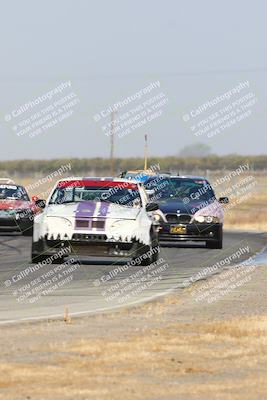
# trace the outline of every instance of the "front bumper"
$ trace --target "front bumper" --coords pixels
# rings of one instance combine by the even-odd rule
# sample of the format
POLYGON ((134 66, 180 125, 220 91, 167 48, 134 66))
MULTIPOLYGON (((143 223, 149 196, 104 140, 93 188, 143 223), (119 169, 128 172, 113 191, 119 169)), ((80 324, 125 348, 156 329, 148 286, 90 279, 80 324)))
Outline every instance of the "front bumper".
POLYGON ((201 224, 195 223, 181 224, 177 224, 165 223, 161 225, 159 232, 159 239, 161 242, 166 241, 182 241, 180 242, 187 241, 210 241, 219 240, 221 232, 222 227, 222 223, 212 224, 201 224), (183 233, 170 233, 172 227, 179 227, 185 232, 183 233))
POLYGON ((0 217, 0 232, 22 232, 29 229, 33 225, 33 221, 29 218, 25 219, 16 220, 15 217, 9 216, 7 217, 0 217))
POLYGON ((37 253, 44 252, 47 254, 53 254, 57 253, 61 249, 66 248, 70 248, 69 255, 86 256, 118 257, 127 258, 131 258, 135 256, 138 252, 138 242, 128 242, 108 241, 106 235, 102 234, 74 234, 71 240, 49 240, 46 238, 39 243, 38 249, 37 253))

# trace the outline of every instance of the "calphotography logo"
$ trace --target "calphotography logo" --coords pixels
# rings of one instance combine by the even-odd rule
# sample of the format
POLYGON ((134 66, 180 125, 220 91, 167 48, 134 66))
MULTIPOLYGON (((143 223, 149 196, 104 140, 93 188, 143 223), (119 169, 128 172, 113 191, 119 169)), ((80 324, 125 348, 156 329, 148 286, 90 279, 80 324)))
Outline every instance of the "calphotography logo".
POLYGON ((250 81, 244 81, 228 91, 198 106, 197 108, 193 109, 182 117, 183 121, 187 123, 191 122, 190 131, 197 137, 206 136, 207 138, 211 138, 226 131, 230 128, 236 127, 236 125, 251 117, 254 112, 255 105, 257 104, 258 99, 253 91, 246 92, 250 87, 250 81), (240 94, 245 91, 245 94, 240 94), (203 118, 203 114, 206 116, 203 118))
POLYGON ((163 115, 165 109, 169 101, 164 92, 156 93, 161 87, 160 81, 156 81, 151 83, 137 92, 102 110, 97 114, 93 118, 95 122, 105 121, 101 128, 105 135, 109 137, 115 134, 118 138, 122 138, 131 133, 137 132, 142 128, 147 128, 148 123, 156 120, 163 115), (107 117, 112 117, 111 121, 107 121, 107 117))
POLYGON ((71 81, 63 82, 53 89, 21 105, 17 108, 12 110, 7 114, 5 115, 4 120, 11 125, 11 129, 20 137, 26 135, 31 138, 35 137, 58 125, 71 116, 74 112, 73 108, 80 103, 80 100, 76 94, 72 91, 71 86, 72 86, 71 81))

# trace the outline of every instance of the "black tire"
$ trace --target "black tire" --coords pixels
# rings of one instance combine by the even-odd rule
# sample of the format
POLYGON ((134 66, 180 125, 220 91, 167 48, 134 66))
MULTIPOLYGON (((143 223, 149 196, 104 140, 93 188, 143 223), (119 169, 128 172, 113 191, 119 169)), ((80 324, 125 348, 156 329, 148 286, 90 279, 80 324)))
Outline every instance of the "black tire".
POLYGON ((32 239, 32 243, 31 258, 31 262, 34 263, 38 263, 46 260, 47 258, 47 257, 44 253, 44 248, 43 243, 40 239, 38 242, 34 242, 33 237, 32 239))
POLYGON ((139 249, 138 256, 133 258, 135 259, 142 258, 139 264, 139 265, 143 266, 147 266, 157 261, 159 256, 159 245, 158 236, 156 232, 152 232, 151 235, 151 243, 149 246, 140 244, 139 249), (147 253, 149 253, 149 252, 153 253, 148 257, 147 258, 147 253))
POLYGON ((45 261, 48 257, 49 256, 41 255, 36 255, 32 253, 31 260, 31 261, 33 264, 37 264, 37 263, 45 261))
MULTIPOLYGON (((37 242, 33 242, 33 239, 32 241, 32 247, 31 262, 35 264, 36 263, 42 262, 47 260, 48 258, 52 257, 52 254, 46 254, 46 252, 44 250, 44 246, 42 241, 37 242)), ((52 260, 51 264, 63 264, 66 257, 59 257, 57 258, 52 258, 52 260)))
POLYGON ((53 259, 52 264, 63 264, 65 260, 65 257, 59 257, 61 258, 53 259))
POLYGON ((33 226, 31 226, 29 227, 23 231, 22 230, 22 235, 25 236, 29 237, 33 236, 33 226))
MULTIPOLYGON (((31 261, 33 264, 37 264, 37 263, 45 261, 51 257, 51 255, 47 255, 43 254, 41 255, 37 255, 32 253, 31 260, 31 261)), ((53 257, 51 264, 63 264, 65 259, 64 257, 62 257, 55 259, 53 257)))
POLYGON ((222 225, 219 230, 218 239, 219 240, 207 241, 206 244, 206 248, 213 249, 222 249, 223 247, 223 230, 222 225))
POLYGON ((213 249, 222 249, 223 247, 223 245, 222 240, 218 241, 206 242, 206 248, 213 249))

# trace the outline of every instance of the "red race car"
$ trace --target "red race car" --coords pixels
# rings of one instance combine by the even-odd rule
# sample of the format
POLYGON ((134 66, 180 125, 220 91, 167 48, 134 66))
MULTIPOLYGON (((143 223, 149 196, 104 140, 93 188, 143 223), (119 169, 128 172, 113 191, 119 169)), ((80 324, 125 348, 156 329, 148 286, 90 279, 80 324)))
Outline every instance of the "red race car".
POLYGON ((41 210, 35 205, 36 196, 34 196, 31 201, 24 187, 16 184, 9 179, 0 179, 0 232, 20 232, 27 237, 32 235, 34 215, 41 210))

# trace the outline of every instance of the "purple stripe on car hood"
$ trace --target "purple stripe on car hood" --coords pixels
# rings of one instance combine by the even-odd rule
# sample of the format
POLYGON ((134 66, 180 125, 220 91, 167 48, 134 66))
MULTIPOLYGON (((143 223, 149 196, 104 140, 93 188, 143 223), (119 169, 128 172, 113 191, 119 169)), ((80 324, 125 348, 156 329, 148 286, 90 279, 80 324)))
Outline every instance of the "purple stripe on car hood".
POLYGON ((101 202, 101 205, 97 215, 97 217, 106 217, 110 204, 110 203, 101 202))
POLYGON ((93 201, 83 201, 79 203, 77 208, 76 211, 76 219, 79 218, 91 218, 94 216, 95 208, 96 210, 96 205, 97 203, 93 201))

